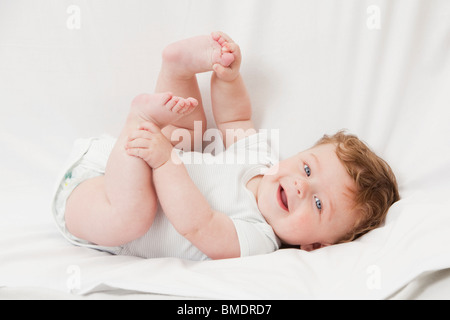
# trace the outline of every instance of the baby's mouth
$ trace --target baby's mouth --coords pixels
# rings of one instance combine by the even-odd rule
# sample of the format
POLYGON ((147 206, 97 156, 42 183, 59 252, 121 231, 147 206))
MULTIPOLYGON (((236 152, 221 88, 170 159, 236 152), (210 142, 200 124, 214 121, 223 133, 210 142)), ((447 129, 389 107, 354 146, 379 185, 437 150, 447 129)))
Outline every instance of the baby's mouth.
POLYGON ((283 187, 280 185, 278 190, 277 199, 278 197, 278 202, 280 206, 283 210, 288 211, 288 203, 287 196, 283 187))

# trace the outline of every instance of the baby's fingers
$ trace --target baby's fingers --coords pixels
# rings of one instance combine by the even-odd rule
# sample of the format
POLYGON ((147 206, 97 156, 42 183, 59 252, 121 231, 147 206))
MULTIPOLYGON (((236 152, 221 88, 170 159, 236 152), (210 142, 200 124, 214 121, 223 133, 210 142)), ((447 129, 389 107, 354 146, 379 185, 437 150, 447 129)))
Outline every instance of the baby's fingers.
POLYGON ((213 64, 213 71, 217 74, 218 78, 222 79, 226 81, 231 81, 235 79, 237 77, 238 73, 236 73, 233 69, 229 67, 225 67, 219 64, 215 64, 214 66, 213 64))
POLYGON ((214 64, 213 67, 213 71, 217 73, 220 76, 224 74, 228 73, 232 70, 228 67, 225 67, 219 64, 214 64))
POLYGON ((151 133, 160 133, 161 131, 161 130, 156 124, 152 122, 147 121, 142 123, 141 123, 139 127, 140 130, 145 130, 151 133))
POLYGON ((139 148, 149 148, 150 144, 150 140, 145 138, 134 138, 136 139, 129 140, 125 146, 126 149, 139 148))
POLYGON ((128 137, 128 141, 133 140, 139 138, 152 139, 155 133, 159 133, 161 131, 160 130, 157 126, 150 122, 144 122, 138 126, 136 130, 134 130, 128 137))
POLYGON ((144 158, 146 149, 138 148, 126 148, 126 151, 128 155, 141 158, 144 158))
POLYGON ((137 130, 133 132, 128 136, 127 141, 128 143, 135 140, 140 139, 151 140, 153 135, 149 132, 142 130, 137 130))

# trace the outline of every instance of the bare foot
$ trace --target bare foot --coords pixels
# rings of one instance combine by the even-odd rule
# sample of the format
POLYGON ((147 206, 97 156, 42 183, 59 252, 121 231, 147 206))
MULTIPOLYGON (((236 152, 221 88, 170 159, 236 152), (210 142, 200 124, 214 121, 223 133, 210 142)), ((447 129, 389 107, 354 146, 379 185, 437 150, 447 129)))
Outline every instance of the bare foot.
POLYGON ((175 96, 172 93, 168 92, 167 93, 149 94, 141 94, 134 99, 132 103, 132 109, 134 113, 144 121, 149 121, 153 122, 161 128, 162 128, 178 120, 182 117, 191 113, 198 105, 198 101, 193 98, 183 98, 175 96))
POLYGON ((213 69, 218 78, 225 81, 232 81, 236 79, 239 75, 240 71, 240 67, 242 58, 239 46, 232 40, 229 36, 222 32, 212 32, 211 36, 222 48, 222 54, 227 56, 231 63, 227 65, 220 62, 213 65, 213 69), (232 55, 232 58, 229 56, 232 55))
POLYGON ((172 73, 180 76, 191 77, 196 74, 205 72, 212 71, 215 64, 219 64, 225 67, 230 66, 234 61, 235 57, 233 53, 223 49, 224 47, 211 35, 206 35, 204 36, 199 36, 179 41, 169 45, 163 50, 163 67, 171 70, 172 73))

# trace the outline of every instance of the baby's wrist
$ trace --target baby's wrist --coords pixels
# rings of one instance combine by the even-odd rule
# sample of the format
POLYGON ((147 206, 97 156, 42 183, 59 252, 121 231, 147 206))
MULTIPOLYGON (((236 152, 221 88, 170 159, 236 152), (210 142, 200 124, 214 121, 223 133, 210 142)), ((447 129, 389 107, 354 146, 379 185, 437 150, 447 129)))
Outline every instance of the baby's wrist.
POLYGON ((179 158, 177 153, 175 150, 175 148, 172 148, 167 157, 163 158, 163 159, 159 165, 153 168, 154 172, 156 170, 161 171, 161 169, 167 168, 173 165, 178 165, 182 163, 181 159, 179 158))

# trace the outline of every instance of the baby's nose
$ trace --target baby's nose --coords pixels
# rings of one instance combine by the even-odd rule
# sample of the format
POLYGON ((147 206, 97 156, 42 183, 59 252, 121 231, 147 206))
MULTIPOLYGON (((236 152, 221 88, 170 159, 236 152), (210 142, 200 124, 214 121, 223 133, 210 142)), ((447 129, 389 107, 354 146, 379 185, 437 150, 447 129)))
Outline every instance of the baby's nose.
POLYGON ((294 185, 296 192, 297 190, 297 195, 303 198, 307 193, 309 189, 309 185, 308 182, 303 179, 299 178, 294 180, 294 185))

